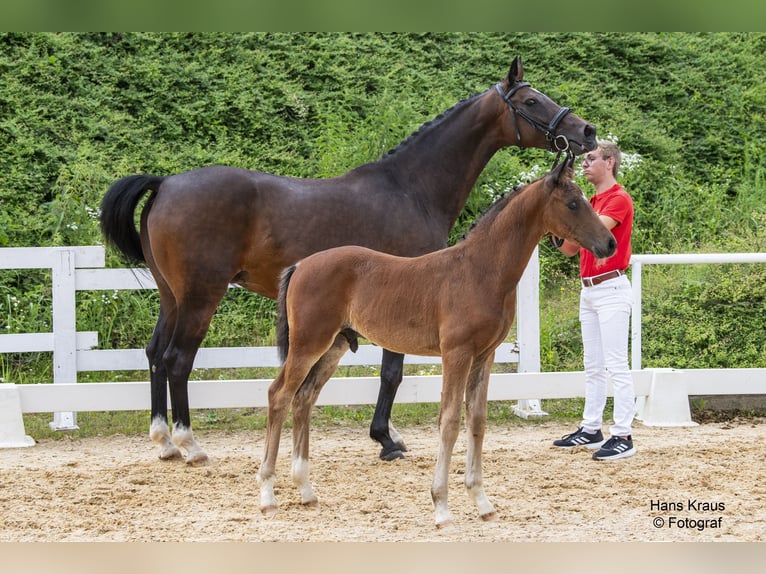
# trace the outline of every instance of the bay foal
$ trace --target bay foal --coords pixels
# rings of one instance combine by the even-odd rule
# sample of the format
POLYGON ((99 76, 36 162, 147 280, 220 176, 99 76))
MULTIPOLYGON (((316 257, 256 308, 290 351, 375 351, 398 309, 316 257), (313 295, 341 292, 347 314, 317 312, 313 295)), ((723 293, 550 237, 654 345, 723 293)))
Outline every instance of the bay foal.
POLYGON ((443 250, 413 258, 398 257, 359 247, 340 247, 314 254, 284 271, 279 296, 278 343, 285 363, 270 389, 265 446, 259 474, 262 513, 271 514, 278 509, 274 493, 275 467, 282 426, 292 404, 293 430, 292 476, 305 506, 318 504, 309 479, 309 418, 320 391, 349 347, 354 349, 358 335, 397 353, 442 357, 443 377, 439 422, 440 441, 431 491, 438 528, 452 523, 447 501, 449 463, 459 430, 463 397, 466 403, 467 454, 465 484, 483 520, 495 519, 495 512, 482 487, 481 456, 486 419, 488 381, 496 347, 506 338, 515 315, 516 287, 538 241, 548 233, 571 240, 592 251, 599 258, 607 258, 616 250, 614 237, 601 222, 572 178, 571 157, 545 176, 494 203, 462 242, 443 250))

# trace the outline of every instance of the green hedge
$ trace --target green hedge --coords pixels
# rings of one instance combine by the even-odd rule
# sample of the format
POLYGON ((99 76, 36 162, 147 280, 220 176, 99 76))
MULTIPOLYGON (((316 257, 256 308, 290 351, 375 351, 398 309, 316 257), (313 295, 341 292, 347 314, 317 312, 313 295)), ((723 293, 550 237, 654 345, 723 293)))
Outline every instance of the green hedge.
MULTIPOLYGON (((0 33, 0 246, 92 245, 102 243, 96 218, 101 197, 114 179, 138 172, 168 174, 216 163, 296 176, 327 177, 380 157, 422 125, 460 100, 485 89, 504 76, 514 55, 522 55, 528 81, 597 126, 601 135, 617 139, 629 158, 621 180, 636 200, 635 253, 733 250, 754 251, 753 241, 736 243, 738 238, 761 237, 766 203, 765 160, 766 34, 760 33, 362 33, 0 33)), ((696 271, 668 269, 668 282, 657 281, 647 302, 646 362, 721 364, 727 357, 745 367, 763 360, 763 345, 750 327, 759 325, 761 269, 753 265, 736 271, 744 282, 723 291, 727 270, 696 271), (731 318, 743 308, 753 312, 743 319, 731 318)), ((544 363, 548 369, 578 368, 579 342, 575 295, 576 262, 542 247, 541 260, 544 285, 544 363)), ((152 329, 157 302, 138 294, 80 294, 80 329, 99 329, 104 346, 143 346, 152 329)), ((481 176, 451 239, 456 240, 497 194, 546 170, 553 158, 545 151, 510 149, 498 153, 481 176)), ((0 272, 0 330, 43 330, 49 312, 49 289, 36 273, 0 272)), ((272 305, 244 293, 224 302, 206 343, 267 340, 273 315, 272 305)), ((15 374, 27 358, 3 356, 2 371, 15 374)), ((124 263, 110 249, 107 263, 119 267, 124 263)))

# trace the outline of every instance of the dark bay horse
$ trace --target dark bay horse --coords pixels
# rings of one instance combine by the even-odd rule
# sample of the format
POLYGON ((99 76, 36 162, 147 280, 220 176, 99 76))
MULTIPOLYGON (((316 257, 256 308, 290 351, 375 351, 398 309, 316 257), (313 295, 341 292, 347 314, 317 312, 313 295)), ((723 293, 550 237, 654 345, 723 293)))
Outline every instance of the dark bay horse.
POLYGON ((308 257, 284 271, 278 301, 278 344, 285 363, 270 389, 265 448, 259 474, 262 513, 273 514, 278 508, 274 493, 275 465, 283 424, 292 405, 293 428, 292 476, 304 505, 314 506, 318 503, 309 480, 309 423, 312 409, 322 387, 335 370, 342 355, 356 344, 357 334, 393 352, 442 357, 443 375, 439 421, 440 441, 431 491, 438 528, 452 523, 447 501, 449 464, 460 426, 462 401, 465 396, 467 450, 465 485, 483 520, 495 519, 495 510, 483 491, 481 457, 487 412, 487 390, 495 349, 506 338, 515 315, 517 285, 538 241, 548 233, 571 240, 592 251, 599 259, 613 255, 617 242, 588 203, 579 187, 572 180, 571 158, 536 181, 496 202, 460 244, 415 258, 399 257, 356 246, 337 247, 308 257))
MULTIPOLYGON (((217 165, 170 176, 134 175, 115 181, 101 202, 101 225, 106 239, 131 260, 148 265, 157 283, 160 300, 159 320, 147 347, 151 381, 151 438, 161 444, 160 459, 180 458, 183 447, 189 464, 206 464, 207 456, 192 436, 187 384, 196 353, 207 332, 212 316, 231 283, 271 298, 277 297, 280 274, 285 268, 314 252, 342 245, 360 245, 396 255, 415 256, 446 247, 447 237, 481 171, 497 151, 505 146, 533 147, 579 154, 595 148, 596 129, 523 81, 524 69, 518 56, 504 79, 486 91, 462 101, 422 127, 382 159, 358 167, 338 177, 323 179, 299 179, 217 165), (133 222, 139 199, 151 191, 141 214, 140 235, 133 222), (174 424, 172 438, 167 423, 168 380, 174 424)), ((402 457, 403 441, 390 424, 391 407, 402 377, 403 355, 384 349, 380 392, 369 435, 382 445, 381 459, 402 457)))

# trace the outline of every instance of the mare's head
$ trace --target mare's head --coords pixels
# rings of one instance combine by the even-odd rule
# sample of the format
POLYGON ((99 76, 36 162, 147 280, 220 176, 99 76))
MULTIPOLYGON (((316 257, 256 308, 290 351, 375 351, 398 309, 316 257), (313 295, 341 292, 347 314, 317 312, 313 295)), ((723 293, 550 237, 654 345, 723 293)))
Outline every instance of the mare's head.
POLYGON ((575 243, 589 250, 598 258, 607 258, 614 254, 617 244, 613 235, 599 218, 580 188, 573 180, 573 164, 574 158, 570 157, 552 170, 539 181, 544 187, 547 198, 543 220, 546 232, 575 243))
POLYGON ((509 117, 506 128, 509 132, 509 141, 514 141, 521 148, 535 147, 555 151, 569 151, 576 156, 596 148, 596 127, 570 112, 569 108, 560 106, 547 96, 523 81, 524 69, 519 55, 513 61, 507 77, 496 86, 496 90, 506 103, 509 117))

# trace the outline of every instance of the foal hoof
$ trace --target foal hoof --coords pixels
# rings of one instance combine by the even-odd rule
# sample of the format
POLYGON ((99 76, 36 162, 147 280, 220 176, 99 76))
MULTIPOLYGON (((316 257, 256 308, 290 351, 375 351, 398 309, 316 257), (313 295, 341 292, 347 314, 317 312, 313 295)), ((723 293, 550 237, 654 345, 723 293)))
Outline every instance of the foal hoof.
POLYGON ((317 499, 316 499, 311 500, 306 502, 303 502, 302 504, 304 508, 315 509, 319 507, 319 503, 317 499))
POLYGON ((492 511, 480 516, 481 520, 485 522, 489 522, 494 521, 497 519, 497 515, 496 511, 492 511))
POLYGON ((275 515, 278 511, 278 507, 275 505, 270 505, 262 507, 260 509, 263 515, 267 517, 271 517, 275 515))
POLYGON ((379 456, 381 460, 388 461, 393 461, 397 459, 404 459, 405 457, 401 449, 397 449, 391 450, 382 449, 379 456))
POLYGON ((187 465, 195 467, 207 466, 210 462, 207 453, 195 453, 194 455, 190 455, 186 460, 187 465))
POLYGON ((438 530, 442 530, 442 531, 454 529, 454 523, 452 519, 450 519, 436 524, 437 531, 438 530))

